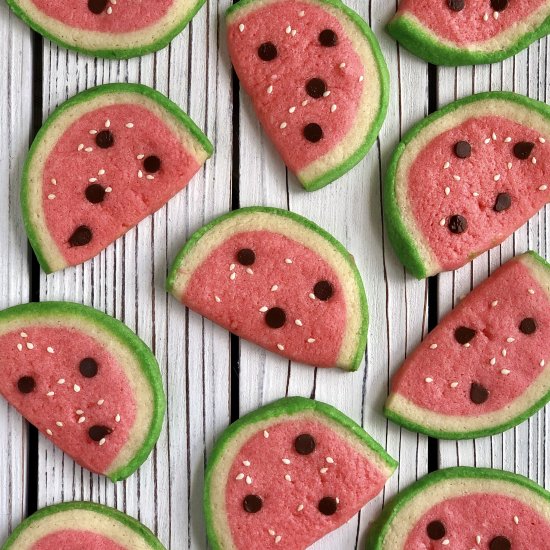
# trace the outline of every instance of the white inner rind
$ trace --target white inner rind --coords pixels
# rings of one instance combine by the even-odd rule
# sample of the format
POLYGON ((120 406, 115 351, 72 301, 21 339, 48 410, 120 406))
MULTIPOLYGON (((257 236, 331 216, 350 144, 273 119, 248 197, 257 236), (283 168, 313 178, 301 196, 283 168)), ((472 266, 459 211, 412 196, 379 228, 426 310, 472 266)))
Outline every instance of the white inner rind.
POLYGON ((306 247, 324 259, 338 276, 343 293, 346 310, 346 324, 336 366, 347 370, 354 363, 363 323, 363 315, 360 291, 356 278, 356 274, 349 262, 338 249, 315 231, 289 217, 263 212, 244 212, 232 216, 214 226, 211 230, 204 234, 183 259, 171 292, 180 300, 185 302, 185 291, 196 269, 225 241, 239 233, 253 231, 266 231, 280 234, 306 247))
MULTIPOLYGON (((501 98, 479 100, 457 108, 453 111, 437 119, 417 133, 405 147, 398 162, 395 179, 395 195, 402 222, 416 246, 417 251, 423 261, 426 271, 426 278, 439 273, 442 269, 427 240, 422 233, 416 218, 414 208, 409 199, 409 174, 412 166, 420 154, 434 139, 448 131, 463 124, 470 119, 476 119, 488 116, 502 117, 539 131, 541 135, 548 135, 550 131, 550 122, 540 114, 533 110, 518 103, 501 98)), ((472 258, 464 258, 464 264, 472 258)), ((422 214, 430 216, 429 211, 422 214)), ((472 252, 479 254, 482 250, 472 252)))
POLYGON ((424 490, 419 492, 399 509, 398 513, 391 518, 391 523, 383 538, 378 540, 377 550, 391 550, 410 549, 406 545, 407 540, 416 525, 429 510, 441 502, 449 499, 476 494, 488 494, 503 495, 516 499, 524 505, 532 509, 550 523, 550 505, 548 501, 534 491, 514 482, 496 479, 481 478, 456 478, 444 479, 430 485, 424 490))
POLYGON ((183 146, 199 165, 203 164, 209 155, 201 144, 187 129, 183 124, 157 102, 140 93, 110 91, 97 95, 92 99, 74 104, 51 122, 43 139, 37 143, 28 170, 27 195, 29 219, 35 230, 35 235, 39 242, 39 247, 46 260, 51 271, 56 271, 64 268, 69 265, 62 252, 52 237, 47 224, 43 198, 43 176, 46 163, 56 143, 75 122, 84 115, 97 109, 109 106, 129 104, 142 106, 148 110, 165 123, 180 140, 183 146))
MULTIPOLYGON (((451 433, 461 434, 488 429, 505 424, 512 421, 535 405, 550 392, 550 368, 545 368, 522 394, 502 408, 492 412, 483 414, 477 413, 473 416, 448 415, 421 407, 399 393, 391 393, 386 404, 387 409, 416 424, 434 430, 451 433)), ((550 299, 550 272, 528 253, 511 260, 522 263, 547 294, 550 299)))
POLYGON ((32 550, 35 544, 45 537, 60 531, 75 531, 74 538, 77 530, 88 531, 99 534, 109 539, 128 550, 147 550, 152 548, 141 535, 124 524, 109 516, 94 511, 82 509, 74 509, 57 512, 32 522, 28 527, 24 529, 13 543, 13 550, 32 550))
MULTIPOLYGON (((382 85, 378 66, 370 44, 355 22, 342 11, 329 4, 312 0, 301 0, 324 10, 339 21, 343 28, 346 36, 351 42, 354 50, 361 60, 364 68, 363 90, 360 98, 352 127, 339 143, 327 153, 298 172, 297 176, 302 182, 307 183, 315 180, 331 170, 345 163, 364 143, 378 114, 382 100, 382 85)), ((258 0, 233 12, 228 17, 228 25, 237 24, 251 12, 256 11, 271 4, 278 3, 285 0, 258 0)))
MULTIPOLYGON (((166 36, 179 26, 183 20, 187 19, 199 0, 173 0, 173 4, 162 18, 151 25, 134 31, 117 33, 88 30, 72 26, 47 15, 34 4, 33 0, 13 0, 27 15, 30 19, 40 26, 44 31, 57 39, 70 46, 86 50, 129 50, 149 46, 166 36)), ((78 0, 82 5, 82 9, 87 9, 85 0, 78 0)), ((131 5, 134 0, 129 0, 125 9, 132 9, 131 5)))
POLYGON ((335 432, 355 450, 360 453, 374 466, 381 471, 386 479, 392 475, 394 468, 386 463, 379 454, 375 452, 349 430, 322 414, 311 411, 306 411, 293 414, 287 414, 252 423, 236 433, 225 447, 223 456, 217 461, 216 466, 211 475, 209 486, 209 493, 210 499, 207 503, 212 515, 212 525, 216 532, 220 550, 239 550, 233 541, 231 529, 228 519, 228 513, 226 505, 226 490, 229 479, 229 473, 241 449, 254 435, 282 422, 293 422, 312 421, 324 423, 327 428, 335 432))
MULTIPOLYGON (((43 327, 74 330, 82 333, 96 341, 98 346, 105 349, 115 359, 117 364, 124 373, 136 406, 134 424, 129 428, 128 439, 106 471, 102 473, 108 476, 126 466, 141 448, 149 433, 155 407, 153 391, 149 381, 143 372, 138 359, 131 350, 115 335, 98 324, 87 320, 83 316, 60 312, 56 317, 38 316, 27 317, 23 316, 4 322, 0 322, 0 336, 11 332, 24 330, 28 332, 34 327, 38 329, 43 327)), ((51 439, 55 443, 55 438, 51 439)))

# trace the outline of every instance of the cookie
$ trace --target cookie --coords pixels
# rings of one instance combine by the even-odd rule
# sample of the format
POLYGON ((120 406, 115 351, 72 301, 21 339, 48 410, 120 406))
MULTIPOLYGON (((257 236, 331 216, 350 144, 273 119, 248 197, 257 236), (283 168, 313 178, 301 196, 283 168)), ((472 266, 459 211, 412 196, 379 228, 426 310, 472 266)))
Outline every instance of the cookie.
POLYGON ((21 197, 25 225, 30 242, 43 269, 48 273, 81 263, 95 256, 144 218, 157 210, 185 186, 212 153, 212 145, 186 114, 163 95, 143 85, 131 84, 108 84, 80 93, 63 104, 49 117, 33 142, 24 169, 21 197))
POLYGON ((362 18, 338 0, 242 0, 229 8, 227 15, 229 51, 233 65, 243 87, 250 96, 261 124, 287 165, 306 189, 312 191, 327 185, 347 172, 364 157, 376 139, 386 114, 389 94, 389 75, 377 39, 362 18))
POLYGON ((389 34, 412 53, 433 64, 454 66, 465 65, 495 63, 514 55, 550 32, 550 4, 545 0, 436 0, 402 0, 395 16, 386 27, 389 34))
POLYGON ((53 550, 73 548, 82 548, 108 550, 165 550, 164 547, 149 529, 131 517, 110 507, 88 502, 69 502, 46 507, 35 513, 18 526, 3 546, 3 550, 53 550))
POLYGON ((175 36, 179 34, 202 6, 206 0, 157 0, 153 3, 149 2, 125 2, 113 0, 81 0, 68 6, 64 0, 7 0, 8 4, 17 16, 37 32, 61 46, 94 56, 112 58, 127 58, 144 55, 158 50, 166 46, 175 36))
POLYGON ((368 324, 367 303, 362 281, 352 256, 332 236, 305 218, 284 210, 261 207, 249 207, 235 211, 216 219, 195 233, 178 255, 168 277, 167 290, 185 305, 237 335, 292 360, 320 367, 336 367, 352 371, 358 368, 365 352, 368 324))
POLYGON ((68 302, 44 302, 17 306, 0 312, 0 394, 48 438, 82 466, 93 472, 107 476, 113 481, 124 479, 133 473, 147 458, 155 444, 161 431, 165 408, 165 399, 159 367, 152 353, 138 337, 119 321, 92 308, 68 302))
POLYGON ((280 548, 304 549, 351 519, 361 508, 381 491, 398 464, 360 426, 331 406, 305 398, 296 397, 282 399, 244 416, 229 427, 218 440, 208 461, 205 480, 204 505, 208 538, 213 550, 248 550, 252 548, 280 548))
POLYGON ((386 177, 384 193, 384 208, 388 235, 402 263, 417 279, 460 268, 478 255, 499 244, 532 217, 550 198, 550 108, 545 104, 516 94, 504 92, 488 92, 465 98, 449 105, 420 122, 408 132, 394 153, 386 177))
POLYGON ((521 423, 550 401, 550 266, 535 253, 530 252, 509 261, 464 299, 425 339, 407 359, 392 381, 391 392, 385 407, 385 414, 392 420, 412 430, 421 432, 437 438, 452 439, 475 438, 499 433, 521 423))
POLYGON ((540 543, 550 537, 550 494, 534 482, 522 476, 508 472, 484 468, 457 467, 437 471, 426 476, 396 496, 384 510, 380 518, 372 525, 367 538, 366 550, 402 550, 432 548, 449 548, 498 550, 533 549, 546 547, 546 543, 540 543))

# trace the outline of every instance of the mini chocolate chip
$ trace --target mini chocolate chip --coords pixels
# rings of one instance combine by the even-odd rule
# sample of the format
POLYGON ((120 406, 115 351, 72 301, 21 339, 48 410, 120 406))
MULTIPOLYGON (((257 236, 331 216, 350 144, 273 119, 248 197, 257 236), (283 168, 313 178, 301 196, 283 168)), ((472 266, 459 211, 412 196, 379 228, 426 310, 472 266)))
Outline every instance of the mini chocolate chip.
POLYGON ((316 446, 316 442, 313 436, 309 434, 305 433, 300 435, 295 439, 294 444, 295 449, 298 454, 303 455, 308 455, 314 452, 316 446))
POLYGON ((470 399, 473 403, 478 405, 482 404, 488 400, 489 396, 489 391, 482 385, 476 382, 472 382, 470 390, 470 399))
POLYGON ((426 530, 428 537, 432 540, 439 540, 444 537, 446 533, 446 529, 443 523, 438 520, 434 520, 428 524, 426 530))
POLYGON ((329 516, 333 515, 337 510, 338 504, 335 498, 331 497, 324 497, 319 501, 318 506, 319 511, 324 515, 329 516))
POLYGON ((94 14, 99 14, 103 12, 107 6, 109 0, 88 0, 88 9, 94 14))
POLYGON ((316 143, 320 141, 323 137, 323 131, 320 125, 313 123, 308 123, 304 128, 303 133, 305 138, 312 143, 316 143))
POLYGON ((19 379, 17 385, 18 389, 21 393, 26 394, 31 393, 35 388, 36 384, 34 378, 30 376, 24 376, 19 379))
POLYGON ((306 90, 309 96, 316 99, 323 97, 323 95, 327 90, 326 83, 322 79, 318 78, 312 78, 307 82, 306 86, 306 90))
POLYGON ((470 144, 466 141, 460 141, 455 144, 454 148, 454 152, 457 157, 461 159, 465 159, 471 157, 472 148, 470 144))
POLYGON ((448 0, 448 4, 449 8, 453 11, 458 12, 463 10, 465 6, 465 0, 448 0))
POLYGON ((520 160, 527 160, 531 154, 535 146, 534 142, 517 142, 513 148, 514 156, 520 160))
POLYGON ((259 512, 262 508, 263 504, 262 498, 256 495, 250 494, 243 499, 243 507, 246 512, 251 513, 255 513, 259 512))
POLYGON ((85 191, 85 195, 88 201, 93 204, 97 204, 102 202, 104 200, 106 192, 103 186, 99 184, 92 184, 87 187, 85 191))
POLYGON ((530 335, 534 333, 537 329, 537 324, 534 318, 524 318, 521 322, 519 326, 519 330, 523 333, 527 335, 530 335))
POLYGON ((338 36, 333 30, 329 29, 324 29, 319 35, 319 41, 322 46, 327 47, 333 47, 337 45, 338 41, 338 36))
POLYGON ((161 166, 161 161, 159 157, 153 155, 146 157, 143 162, 143 165, 146 172, 151 173, 155 173, 159 171, 161 166))
POLYGON ((237 256, 237 260, 241 265, 248 266, 255 264, 256 256, 253 250, 246 248, 247 249, 242 249, 238 251, 237 256))
POLYGON ((455 339, 459 344, 463 345, 469 343, 476 335, 476 330, 464 326, 460 326, 455 330, 454 335, 455 339))
POLYGON ((282 327, 286 322, 286 314, 284 310, 278 307, 273 307, 266 312, 265 319, 266 324, 271 328, 277 329, 282 327))
POLYGON ((493 208, 495 212, 501 212, 509 209, 512 203, 512 199, 510 195, 504 192, 498 194, 493 208))
POLYGON ((509 0, 491 0, 491 6, 494 11, 501 12, 507 8, 509 3, 509 0))
POLYGON ((92 232, 90 228, 86 226, 82 225, 77 228, 73 233, 69 239, 69 244, 72 246, 83 246, 88 244, 92 239, 92 232))
POLYGON ((467 220, 463 216, 459 215, 454 215, 449 218, 448 227, 451 232, 455 234, 459 234, 463 233, 467 230, 468 226, 467 220))
POLYGON ((512 546, 510 541, 507 537, 501 536, 497 536, 490 541, 489 548, 491 550, 511 550, 512 546))
POLYGON ((114 144, 114 136, 110 130, 101 130, 96 136, 95 140, 98 147, 105 149, 112 147, 114 144))
POLYGON ((258 51, 258 55, 261 60, 269 62, 277 58, 278 54, 277 47, 271 42, 265 42, 259 46, 258 51))
POLYGON ((113 430, 108 427, 101 425, 94 425, 88 430, 89 436, 93 441, 99 442, 108 435, 112 433, 113 430))
POLYGON ((333 296, 334 290, 332 285, 329 281, 321 280, 316 283, 314 287, 314 293, 315 297, 322 301, 327 301, 333 296))
POLYGON ((84 377, 88 378, 92 378, 96 376, 98 372, 98 365, 95 359, 91 358, 92 357, 88 357, 80 361, 79 368, 80 372, 84 377))

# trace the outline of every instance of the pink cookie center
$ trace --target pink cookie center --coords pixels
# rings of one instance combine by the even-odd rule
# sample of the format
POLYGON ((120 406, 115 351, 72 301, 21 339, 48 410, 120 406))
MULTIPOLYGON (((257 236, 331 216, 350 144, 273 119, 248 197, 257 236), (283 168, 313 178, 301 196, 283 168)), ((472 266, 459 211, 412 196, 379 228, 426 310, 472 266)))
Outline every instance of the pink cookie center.
POLYGON ((32 550, 73 550, 87 548, 85 549, 104 550, 124 550, 127 548, 118 544, 109 538, 98 533, 82 530, 72 530, 67 529, 53 533, 44 537, 39 540, 32 546, 32 550))

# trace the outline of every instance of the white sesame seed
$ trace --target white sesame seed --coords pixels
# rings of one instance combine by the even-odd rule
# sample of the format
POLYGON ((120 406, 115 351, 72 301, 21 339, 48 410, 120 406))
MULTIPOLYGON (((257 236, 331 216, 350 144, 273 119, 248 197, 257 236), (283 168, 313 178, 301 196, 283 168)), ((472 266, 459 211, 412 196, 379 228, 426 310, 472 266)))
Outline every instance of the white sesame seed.
POLYGON ((149 174, 147 176, 146 174, 146 179, 150 180, 154 180, 156 178, 153 175, 149 174))
POLYGON ((544 359, 540 361, 539 365, 542 367, 546 366, 545 365, 545 361, 544 359))
POLYGON ((258 310, 263 313, 269 310, 268 309, 266 306, 265 306, 263 306, 258 310))
POLYGON ((111 193, 112 191, 112 187, 109 186, 105 188, 105 192, 107 193, 111 193))
POLYGON ((478 192, 474 192, 471 194, 475 197, 479 197, 479 193, 478 192))
POLYGON ((78 420, 78 424, 84 423, 86 421, 86 417, 84 416, 80 416, 78 420))
POLYGON ((341 69, 345 69, 346 67, 346 63, 344 62, 340 64, 339 67, 341 69))
POLYGON ((539 139, 539 142, 543 144, 547 142, 546 141, 545 138, 541 137, 537 138, 539 139))
POLYGON ((83 150, 88 153, 89 153, 93 151, 93 148, 91 147, 87 147, 83 150))
POLYGON ((532 295, 536 294, 535 293, 534 289, 528 289, 528 293, 532 295))
POLYGON ((51 184, 53 185, 57 185, 57 180, 54 178, 51 179, 51 184))
POLYGON ((60 378, 57 383, 60 385, 63 385, 65 383, 65 379, 64 378, 60 378))
POLYGON ((119 423, 121 421, 121 417, 120 414, 117 414, 115 417, 115 422, 119 423))
POLYGON ((138 154, 136 158, 139 160, 141 160, 146 156, 143 154, 138 154))
POLYGON ((74 412, 78 415, 80 415, 84 414, 84 411, 80 409, 79 409, 74 412))
POLYGON ((18 343, 17 345, 17 349, 20 351, 22 351, 23 347, 21 343, 18 343))
POLYGON ((483 17, 484 22, 485 21, 488 21, 489 17, 488 13, 485 13, 483 17))
POLYGON ((125 125, 127 127, 125 128, 132 129, 134 126, 134 124, 130 122, 125 125))
POLYGON ((331 457, 329 456, 325 458, 326 462, 330 464, 334 464, 334 459, 331 457))
POLYGON ((285 261, 286 264, 293 264, 293 260, 289 258, 286 258, 285 261))
POLYGON ((496 174, 494 177, 494 181, 497 182, 501 179, 501 175, 500 174, 496 174))
POLYGON ((308 338, 307 341, 309 343, 315 343, 316 340, 313 338, 308 338))
POLYGON ((506 375, 510 374, 510 370, 508 369, 503 369, 499 372, 501 372, 501 374, 506 375))
POLYGON ((214 298, 217 303, 220 303, 221 301, 221 299, 216 295, 214 298))
POLYGON ((282 537, 281 535, 277 535, 275 538, 275 543, 277 544, 281 541, 282 537))
POLYGON ((111 126, 111 122, 108 118, 105 122, 105 127, 108 128, 111 126))
POLYGON ((331 113, 334 113, 337 109, 337 105, 335 104, 334 103, 331 107, 331 113))
POLYGON ((285 32, 288 34, 290 34, 292 29, 291 30, 291 26, 290 25, 286 27, 285 32))
POLYGON ((462 346, 465 348, 469 348, 470 347, 470 343, 466 343, 462 346))
POLYGON ((295 106, 291 106, 293 107, 289 108, 289 113, 292 114, 296 111, 296 107, 295 106))
POLYGON ((89 134, 94 135, 98 133, 97 130, 93 129, 89 131, 89 134))
POLYGON ((234 271, 236 266, 233 262, 231 265, 230 263, 229 269, 230 271, 234 271))
POLYGON ((20 335, 22 338, 27 338, 28 336, 28 334, 24 332, 21 332, 20 335))
POLYGON ((320 473, 323 474, 327 473, 328 472, 328 468, 324 467, 320 469, 320 473))
POLYGON ((61 421, 57 421, 56 424, 56 426, 61 427, 63 427, 63 423, 61 421))
POLYGON ((293 36, 295 36, 297 34, 297 30, 296 29, 292 29, 291 34, 293 36))
POLYGON ((492 307, 496 307, 498 304, 499 303, 498 300, 496 300, 492 302, 491 305, 492 307))
POLYGON ((494 366, 496 363, 496 358, 493 357, 490 361, 490 365, 494 366))
POLYGON ((100 399, 99 401, 98 399, 97 405, 101 406, 102 405, 103 405, 105 400, 104 399, 100 399))
POLYGON ((271 287, 271 291, 274 292, 278 290, 279 289, 278 285, 274 285, 271 287))
POLYGON ((280 125, 280 129, 285 129, 287 127, 287 123, 286 122, 282 122, 280 125))
POLYGON ((53 434, 53 433, 50 429, 46 429, 46 433, 50 436, 54 435, 53 434))
POLYGON ((27 349, 31 350, 34 349, 34 344, 30 342, 27 342, 26 345, 27 349))
POLYGON ((78 149, 78 151, 82 151, 84 148, 84 144, 80 143, 82 144, 79 144, 78 149))
POLYGON ((476 537, 476 543, 479 545, 481 542, 481 537, 482 536, 478 535, 476 537))
POLYGON ((491 138, 486 138, 484 141, 485 144, 487 144, 491 143, 491 138))
POLYGON ((512 169, 513 165, 510 161, 507 165, 507 167, 510 171, 512 169))
POLYGON ((537 164, 537 160, 536 157, 532 157, 532 164, 536 165, 537 164))
POLYGON ((54 194, 49 194, 48 197, 49 200, 52 200, 56 198, 56 195, 54 194))
POLYGON ((236 273, 234 272, 233 271, 230 275, 230 279, 233 280, 237 279, 236 278, 236 273))
POLYGON ((245 476, 244 473, 239 473, 236 477, 235 479, 239 481, 243 479, 244 479, 245 476))
POLYGON ((50 397, 55 395, 56 394, 52 391, 48 391, 46 395, 50 397))
POLYGON ((291 482, 291 476, 289 474, 285 474, 284 479, 289 482, 291 482))
POLYGON ((107 439, 103 438, 99 441, 99 446, 103 446, 105 444, 106 440, 107 439))
POLYGON ((266 430, 264 430, 263 434, 265 439, 269 438, 269 432, 266 430))
POLYGON ((302 101, 301 105, 304 107, 308 105, 309 101, 307 100, 303 100, 305 101, 302 101))
POLYGON ((312 293, 309 294, 310 299, 311 299, 315 300, 316 298, 314 294, 312 293))
POLYGON ((506 341, 509 343, 511 343, 515 341, 516 340, 512 337, 508 337, 506 341))
POLYGON ((546 191, 548 188, 548 186, 546 185, 541 185, 539 188, 540 191, 546 191))
POLYGON ((106 11, 107 14, 110 15, 113 13, 113 10, 111 6, 109 6, 106 11))
POLYGON ((283 458, 282 461, 284 464, 288 465, 292 462, 287 458, 283 458))
POLYGON ((519 518, 518 516, 514 516, 513 520, 516 525, 520 524, 519 523, 519 518))
POLYGON ((426 377, 425 380, 426 383, 431 383, 433 382, 433 378, 429 377, 426 377))
POLYGON ((74 384, 73 388, 76 393, 80 392, 81 389, 79 385, 75 384, 74 384))
POLYGON ((273 529, 269 529, 268 532, 271 536, 275 536, 275 531, 273 529))
POLYGON ((497 20, 498 20, 500 13, 497 11, 495 11, 493 15, 494 19, 497 20))
POLYGON ((242 32, 245 30, 245 25, 241 23, 239 26, 239 31, 242 32))
POLYGON ((496 133, 493 132, 492 137, 492 138, 495 142, 497 140, 497 136, 496 133))
POLYGON ((441 227, 442 226, 445 226, 446 222, 446 219, 444 218, 442 218, 439 223, 441 227))
POLYGON ((512 140, 512 138, 510 137, 506 137, 504 140, 505 143, 510 143, 512 140))
POLYGON ((246 479, 245 480, 247 485, 251 485, 252 483, 252 478, 250 476, 246 476, 246 479))
POLYGON ((302 321, 300 319, 296 319, 295 322, 296 325, 302 327, 303 325, 302 321))
POLYGON ((91 183, 97 182, 97 178, 92 177, 91 179, 90 177, 88 181, 91 183))
POLYGON ((359 82, 363 82, 364 78, 364 77, 362 74, 359 78, 359 82))
POLYGON ((297 511, 299 512, 303 510, 304 509, 304 505, 302 504, 301 504, 297 507, 297 511))
POLYGON ((454 175, 453 177, 455 181, 461 181, 461 177, 457 175, 454 175))
POLYGON ((447 196, 449 195, 451 191, 450 187, 446 187, 445 190, 445 195, 447 196))
POLYGON ((502 349, 502 353, 501 351, 503 357, 506 357, 507 353, 507 350, 506 349, 502 349))
POLYGON ((328 90, 323 93, 323 97, 329 97, 331 95, 331 91, 328 90))
POLYGON ((449 539, 446 539, 442 541, 442 545, 446 546, 450 544, 450 543, 449 539))
POLYGON ((277 344, 277 348, 281 351, 284 351, 285 348, 284 345, 280 344, 277 344))
POLYGON ((439 344, 434 343, 430 345, 430 349, 435 350, 433 349, 437 349, 438 345, 439 344))
POLYGON ((459 383, 455 381, 456 382, 452 382, 450 385, 450 387, 454 389, 454 388, 458 387, 459 383))

